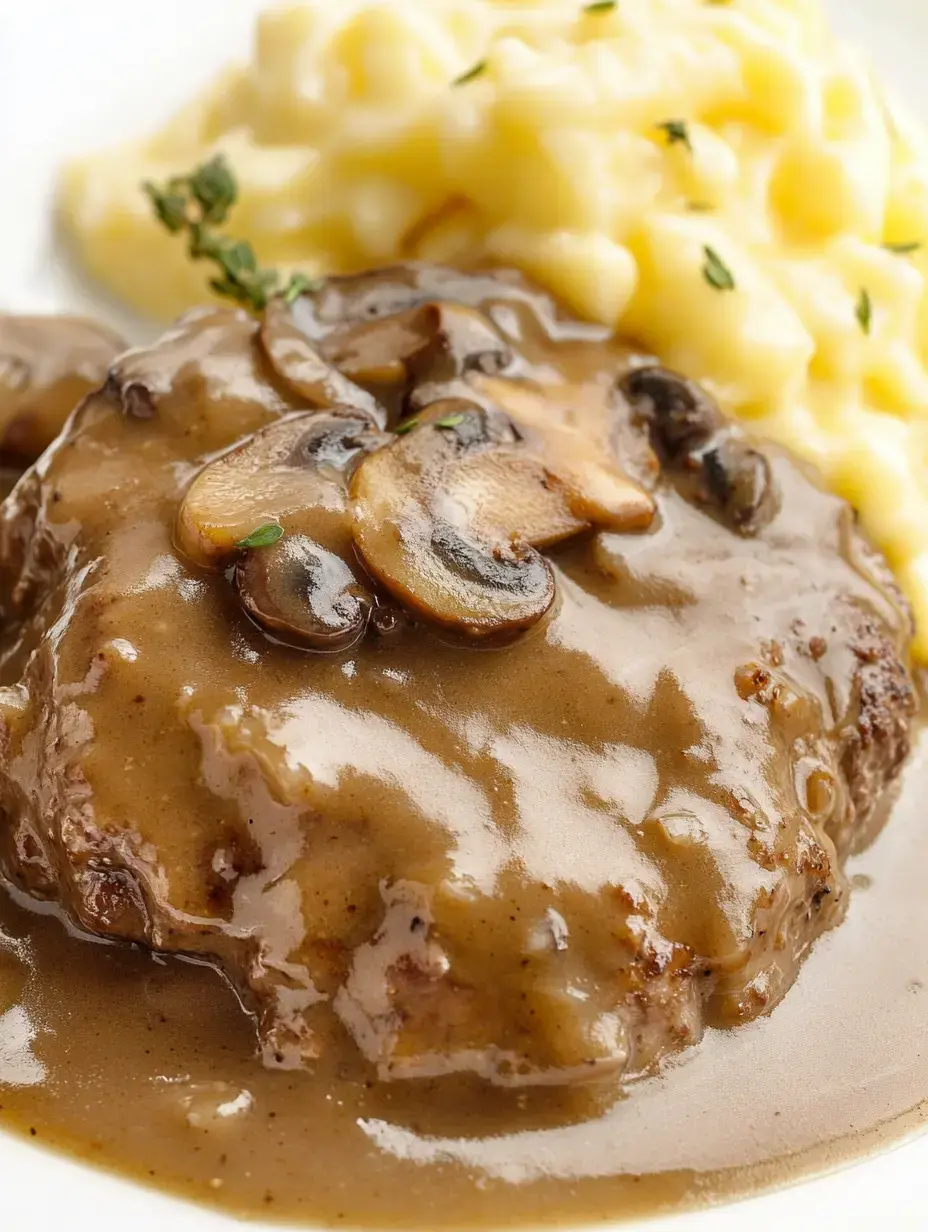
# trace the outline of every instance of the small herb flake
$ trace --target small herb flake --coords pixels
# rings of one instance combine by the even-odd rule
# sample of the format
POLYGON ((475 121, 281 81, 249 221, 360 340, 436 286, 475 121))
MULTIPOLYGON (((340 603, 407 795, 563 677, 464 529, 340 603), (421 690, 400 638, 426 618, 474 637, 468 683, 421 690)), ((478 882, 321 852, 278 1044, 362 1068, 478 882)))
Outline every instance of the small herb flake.
POLYGON ((594 0, 594 2, 585 5, 582 10, 585 14, 594 15, 605 14, 616 10, 618 6, 618 0, 594 0))
POLYGON ((693 149, 687 125, 683 120, 672 119, 659 123, 656 127, 666 134, 668 145, 682 143, 691 154, 693 149))
POLYGON ((910 241, 908 242, 887 242, 882 246, 887 250, 895 254, 902 255, 909 255, 919 250, 923 247, 923 243, 919 241, 910 241))
POLYGON ((313 293, 318 291, 322 288, 324 280, 311 278, 306 275, 298 273, 291 276, 290 281, 283 292, 284 301, 289 305, 293 303, 300 295, 313 293))
POLYGON ((855 309, 855 315, 861 329, 865 335, 869 335, 871 331, 873 313, 871 296, 866 288, 862 288, 858 297, 855 309))
POLYGON ((404 435, 410 432, 419 425, 419 420, 416 418, 412 418, 404 421, 397 425, 394 431, 396 435, 404 435))
POLYGON ((450 414, 434 421, 434 426, 438 428, 447 429, 452 429, 464 422, 465 416, 460 414, 450 414))
POLYGON ((730 291, 736 288, 735 280, 731 272, 714 249, 707 245, 704 248, 705 262, 703 266, 703 275, 710 286, 721 291, 730 291))
POLYGON ((248 536, 237 543, 236 547, 243 549, 261 548, 271 546, 279 541, 285 533, 283 528, 278 522, 270 522, 261 525, 251 532, 248 536))
POLYGON ((451 84, 456 87, 462 86, 478 78, 484 74, 489 63, 485 59, 478 62, 455 79, 451 84))

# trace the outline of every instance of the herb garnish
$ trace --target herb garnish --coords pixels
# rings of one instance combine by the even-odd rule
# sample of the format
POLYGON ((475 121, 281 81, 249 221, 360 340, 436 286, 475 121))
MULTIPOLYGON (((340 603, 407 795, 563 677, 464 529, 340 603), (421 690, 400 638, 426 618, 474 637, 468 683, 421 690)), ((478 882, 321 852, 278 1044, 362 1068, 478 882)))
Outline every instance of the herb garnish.
POLYGON ((453 80, 452 85, 456 87, 464 85, 474 80, 484 74, 489 63, 484 59, 476 63, 470 68, 453 80))
POLYGON ((671 119, 655 125, 666 134, 669 146, 679 142, 684 145, 688 151, 692 153, 693 149, 687 125, 684 120, 671 119))
MULTIPOLYGON (((461 413, 451 413, 431 422, 433 427, 444 429, 453 429, 465 421, 466 416, 461 413)), ((419 417, 413 417, 399 423, 394 430, 394 435, 405 435, 420 426, 421 421, 419 417)))
POLYGON ((910 241, 908 242, 890 242, 884 243, 883 247, 887 250, 895 254, 902 255, 909 255, 919 250, 925 245, 920 241, 910 241))
POLYGON ((263 310, 272 296, 281 290, 288 304, 305 292, 318 289, 321 283, 302 274, 294 274, 282 289, 278 270, 260 268, 251 243, 219 234, 215 229, 226 222, 238 196, 238 188, 234 175, 222 154, 218 154, 188 175, 173 176, 163 187, 147 181, 141 186, 151 201, 156 218, 173 234, 187 232, 190 259, 212 261, 219 267, 220 276, 209 280, 211 289, 255 311, 263 310))
POLYGON ((705 262, 703 268, 703 275, 710 286, 721 291, 730 291, 736 288, 734 276, 714 249, 707 245, 704 248, 705 262))
POLYGON ((321 289, 324 284, 324 280, 310 277, 301 273, 294 273, 291 277, 289 282, 282 292, 282 297, 288 305, 292 304, 300 295, 315 292, 321 289))
POLYGON ((607 13, 615 10, 618 6, 618 0, 594 0, 594 2, 585 5, 582 11, 587 14, 594 15, 607 13))
POLYGON ((256 528, 245 538, 236 543, 236 547, 246 549, 260 548, 271 546, 279 541, 284 535, 284 528, 277 522, 268 522, 256 528))
POLYGON ((871 331, 872 319, 873 314, 872 307, 872 301, 869 293, 866 288, 862 288, 857 301, 855 309, 855 316, 864 334, 869 335, 871 331))

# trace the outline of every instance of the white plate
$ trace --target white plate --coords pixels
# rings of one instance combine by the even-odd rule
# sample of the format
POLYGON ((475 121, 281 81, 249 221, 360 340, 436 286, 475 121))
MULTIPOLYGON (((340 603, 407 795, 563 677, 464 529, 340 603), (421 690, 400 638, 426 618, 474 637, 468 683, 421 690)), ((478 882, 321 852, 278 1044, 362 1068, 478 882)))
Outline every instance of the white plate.
MULTIPOLYGON (((56 169, 67 156, 143 130, 189 96, 217 65, 246 50, 253 14, 263 5, 251 0, 0 0, 0 307, 42 310, 81 308, 103 314, 133 334, 144 328, 81 284, 55 250, 49 203, 56 169)), ((745 1203, 647 1224, 648 1232, 783 1232, 918 1229, 928 1228, 928 1139, 927 1135, 891 1153, 826 1178, 745 1203)), ((67 1222, 77 1232, 229 1232, 235 1222, 96 1172, 0 1133, 0 1228, 49 1231, 67 1222)), ((923 0, 831 0, 836 23, 856 41, 868 47, 885 77, 928 118, 928 4, 923 0)))

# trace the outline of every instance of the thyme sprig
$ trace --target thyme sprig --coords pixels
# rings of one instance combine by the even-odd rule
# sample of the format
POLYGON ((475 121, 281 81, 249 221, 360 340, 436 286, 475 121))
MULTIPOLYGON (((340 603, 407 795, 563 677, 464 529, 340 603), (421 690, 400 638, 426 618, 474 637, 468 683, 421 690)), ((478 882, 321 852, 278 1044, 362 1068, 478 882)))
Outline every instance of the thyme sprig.
POLYGON ((175 176, 160 186, 148 180, 141 187, 151 201, 155 217, 172 234, 186 234, 190 259, 214 262, 220 273, 208 282, 213 291, 257 312, 263 311, 272 296, 280 292, 289 304, 302 293, 318 289, 320 283, 302 274, 294 274, 283 287, 279 270, 260 267, 252 245, 247 240, 237 240, 218 231, 227 221, 238 197, 238 186, 234 175, 222 153, 217 155, 188 174, 175 176))

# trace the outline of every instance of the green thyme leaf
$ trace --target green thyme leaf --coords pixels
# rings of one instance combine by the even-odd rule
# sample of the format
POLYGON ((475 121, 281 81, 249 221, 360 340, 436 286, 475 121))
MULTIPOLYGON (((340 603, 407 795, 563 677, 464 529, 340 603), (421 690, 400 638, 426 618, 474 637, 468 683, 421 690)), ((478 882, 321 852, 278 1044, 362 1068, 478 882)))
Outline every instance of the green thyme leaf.
POLYGON ((864 334, 869 335, 871 332, 873 313, 871 296, 866 288, 862 288, 858 297, 855 309, 855 315, 860 327, 864 334))
POLYGON ((323 279, 314 279, 300 273, 292 274, 289 282, 283 292, 283 298, 288 305, 293 303, 300 295, 313 293, 319 291, 325 283, 323 279))
POLYGON ((404 435, 410 432, 419 425, 419 421, 416 417, 411 419, 405 420, 398 424, 394 431, 396 435, 404 435))
POLYGON ((709 285, 718 290, 723 291, 735 290, 736 285, 735 280, 731 272, 714 249, 707 245, 704 248, 705 262, 703 268, 703 274, 709 285))
POLYGON ((236 547, 243 549, 252 549, 270 546, 278 542, 285 533, 283 528, 278 522, 270 522, 261 525, 251 532, 248 536, 237 543, 236 547))
MULTIPOLYGON (((238 197, 238 187, 233 173, 221 153, 186 176, 172 176, 163 187, 147 182, 141 186, 151 201, 155 217, 171 233, 186 232, 190 259, 210 261, 218 267, 216 276, 208 282, 212 290, 256 312, 262 311, 279 289, 280 275, 274 268, 261 268, 251 243, 219 233, 215 228, 225 223, 238 197)), ((288 304, 305 290, 316 289, 317 285, 302 275, 293 275, 284 292, 288 304)))
POLYGON ((217 154, 213 159, 197 168, 188 180, 190 194, 202 209, 202 222, 219 225, 225 222, 232 207, 236 202, 238 193, 236 180, 222 154, 217 154))
POLYGON ((592 15, 603 14, 613 11, 618 8, 618 0, 594 0, 594 2, 584 5, 582 12, 592 15))
POLYGON ((465 85, 483 75, 487 69, 488 63, 486 59, 476 63, 469 69, 453 80, 452 85, 456 87, 465 85))
POLYGON ((901 255, 908 255, 920 250, 925 245, 920 241, 912 241, 908 242, 887 242, 882 246, 887 250, 893 253, 901 255))
POLYGON ((686 121, 671 119, 658 124, 655 126, 666 134, 669 146, 679 142, 684 145, 691 153, 693 149, 686 121))
POLYGON ((433 421, 435 427, 445 429, 451 429, 464 422, 465 418, 463 414, 458 413, 448 415, 433 421))
POLYGON ((186 226, 187 222, 186 210, 187 204, 186 196, 181 193, 175 192, 169 188, 162 192, 151 182, 146 181, 142 185, 142 189, 151 200, 158 220, 172 233, 178 233, 186 226))
POLYGON ((257 260, 251 244, 243 240, 231 243, 225 250, 225 266, 230 276, 237 276, 257 273, 258 268, 257 260))

